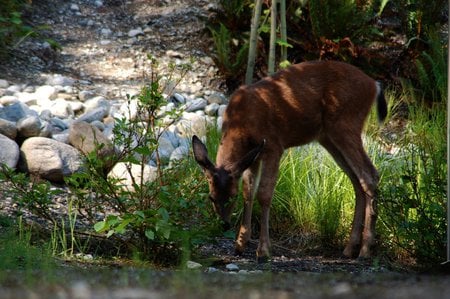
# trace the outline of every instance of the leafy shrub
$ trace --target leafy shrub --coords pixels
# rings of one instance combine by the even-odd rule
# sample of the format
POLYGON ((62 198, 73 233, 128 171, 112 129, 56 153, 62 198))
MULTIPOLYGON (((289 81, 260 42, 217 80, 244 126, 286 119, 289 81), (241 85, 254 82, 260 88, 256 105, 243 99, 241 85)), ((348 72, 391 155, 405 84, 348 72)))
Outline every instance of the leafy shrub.
POLYGON ((221 24, 217 30, 210 26, 210 29, 215 46, 216 52, 214 56, 215 63, 219 68, 226 78, 231 76, 235 76, 243 73, 247 57, 248 51, 248 44, 244 41, 236 39, 233 39, 231 31, 223 24, 221 24))
POLYGON ((112 163, 97 155, 98 150, 85 155, 84 171, 73 175, 66 179, 69 190, 52 187, 48 182, 33 182, 24 174, 5 169, 0 174, 2 193, 12 198, 13 203, 17 205, 19 213, 25 211, 31 215, 30 220, 49 221, 50 225, 44 227, 52 237, 51 244, 53 252, 68 256, 87 250, 95 250, 99 254, 105 254, 107 250, 113 254, 131 256, 160 263, 178 263, 182 257, 190 254, 191 247, 208 238, 209 234, 204 232, 214 227, 215 223, 209 216, 211 209, 204 199, 207 188, 199 168, 192 158, 187 158, 180 161, 172 161, 168 167, 158 154, 159 140, 173 122, 179 117, 181 112, 160 115, 160 107, 167 103, 162 90, 170 92, 168 87, 179 82, 189 69, 188 65, 177 65, 170 64, 165 75, 155 59, 151 59, 151 70, 145 85, 137 96, 128 97, 129 104, 135 103, 137 107, 136 118, 125 117, 116 119, 113 143, 118 150, 113 162, 125 162, 133 185, 125 187, 121 179, 103 175, 104 163, 112 163), (157 174, 155 181, 144 181, 141 174, 152 158, 156 161, 157 174), (67 214, 55 213, 55 196, 65 198, 67 214), (132 172, 131 167, 137 167, 141 173, 132 172), (167 81, 167 86, 161 82, 167 81))
POLYGON ((393 254, 414 259, 421 265, 441 263, 445 259, 446 213, 446 172, 445 109, 438 107, 431 109, 421 106, 419 107, 411 107, 410 112, 411 120, 406 127, 405 131, 395 144, 394 153, 390 159, 386 158, 381 170, 382 176, 380 190, 380 228, 382 239, 393 254))
POLYGON ((323 37, 330 40, 339 40, 349 36, 352 40, 359 38, 370 29, 368 21, 370 16, 367 8, 360 7, 355 0, 309 0, 308 3, 309 12, 312 30, 317 39, 323 37))
MULTIPOLYGON (((200 196, 202 186, 198 183, 200 172, 191 160, 175 162, 169 167, 163 167, 164 161, 159 157, 158 148, 160 138, 179 117, 180 113, 175 112, 165 116, 164 122, 158 115, 161 106, 167 102, 161 92, 168 89, 162 82, 162 77, 156 60, 151 59, 152 70, 147 83, 137 96, 128 97, 128 103, 135 102, 137 109, 136 118, 124 117, 116 120, 114 131, 114 144, 119 150, 117 162, 125 162, 133 187, 124 187, 120 179, 109 176, 105 178, 101 175, 102 163, 94 152, 86 157, 86 171, 72 176, 68 181, 76 198, 77 206, 87 211, 84 215, 92 221, 96 232, 118 241, 122 250, 134 253, 145 259, 152 259, 158 262, 176 262, 174 256, 181 257, 181 247, 186 250, 201 237, 202 226, 200 222, 207 217, 207 211, 200 196), (156 179, 152 181, 144 181, 143 172, 152 158, 155 157, 157 172, 156 179), (141 172, 137 174, 131 170, 135 165, 141 172), (95 215, 102 215, 103 219, 99 222, 95 215), (191 219, 192 223, 187 223, 186 219, 191 219), (168 116, 172 121, 167 122, 168 116)), ((172 64, 169 70, 171 74, 166 77, 173 78, 172 72, 179 71, 183 77, 190 68, 187 64, 178 68, 172 64)))
POLYGON ((427 102, 438 102, 446 99, 447 95, 447 59, 446 42, 445 45, 436 31, 430 31, 429 34, 428 45, 428 49, 422 52, 416 61, 417 73, 417 79, 420 90, 421 97, 427 102))
POLYGON ((6 54, 8 48, 19 40, 25 38, 30 35, 35 34, 33 28, 25 24, 24 24, 21 11, 25 5, 26 1, 14 0, 0 0, 0 7, 2 8, 0 11, 0 54, 6 54))

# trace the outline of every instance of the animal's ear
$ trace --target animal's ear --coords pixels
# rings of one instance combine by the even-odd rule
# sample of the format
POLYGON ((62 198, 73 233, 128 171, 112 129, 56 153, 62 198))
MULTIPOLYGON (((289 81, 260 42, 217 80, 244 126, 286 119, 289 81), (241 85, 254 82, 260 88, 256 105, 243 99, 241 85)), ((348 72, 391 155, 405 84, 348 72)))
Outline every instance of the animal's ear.
POLYGON ((233 170, 234 175, 235 174, 240 174, 243 172, 253 164, 257 159, 265 146, 266 141, 265 139, 261 142, 262 143, 251 150, 241 159, 233 170))
POLYGON ((192 141, 193 151, 195 159, 200 166, 205 170, 211 171, 215 168, 213 163, 210 160, 208 156, 207 148, 206 147, 196 135, 192 136, 192 141))

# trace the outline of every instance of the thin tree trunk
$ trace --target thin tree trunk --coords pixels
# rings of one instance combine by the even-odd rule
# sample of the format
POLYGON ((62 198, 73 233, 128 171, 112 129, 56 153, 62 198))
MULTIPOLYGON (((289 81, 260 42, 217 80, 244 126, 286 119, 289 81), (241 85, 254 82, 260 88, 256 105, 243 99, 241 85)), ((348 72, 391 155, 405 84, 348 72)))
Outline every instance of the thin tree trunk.
POLYGON ((277 1, 279 0, 272 0, 271 11, 271 22, 270 43, 269 53, 268 64, 268 71, 269 75, 273 74, 275 71, 275 60, 276 38, 276 32, 277 26, 276 22, 277 16, 277 1))
MULTIPOLYGON (((448 265, 450 262, 450 30, 448 30, 448 46, 449 46, 447 55, 448 55, 447 89, 447 259, 446 264, 448 265)), ((450 0, 448 0, 448 6, 450 10, 450 0)))
POLYGON ((257 53, 258 31, 259 26, 259 22, 261 14, 262 0, 255 0, 255 4, 253 17, 251 27, 251 31, 249 45, 248 61, 245 80, 245 84, 251 84, 253 80, 253 74, 255 65, 255 61, 257 53))
POLYGON ((281 40, 283 44, 282 43, 281 50, 281 62, 284 63, 287 61, 287 35, 286 14, 286 0, 280 0, 280 22, 281 40))

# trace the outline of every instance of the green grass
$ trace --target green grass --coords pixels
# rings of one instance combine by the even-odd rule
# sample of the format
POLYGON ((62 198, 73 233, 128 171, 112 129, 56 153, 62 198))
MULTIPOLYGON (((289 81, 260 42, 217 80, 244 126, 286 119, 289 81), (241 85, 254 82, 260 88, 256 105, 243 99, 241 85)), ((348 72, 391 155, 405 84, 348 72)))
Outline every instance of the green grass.
POLYGON ((298 230, 303 234, 315 235, 325 242, 337 240, 348 227, 354 203, 354 198, 352 186, 345 174, 337 166, 329 154, 316 143, 298 148, 288 150, 281 161, 279 177, 273 200, 273 213, 281 213, 288 216, 294 223, 298 230))
POLYGON ((17 279, 27 284, 37 283, 40 279, 39 273, 46 273, 46 277, 51 277, 54 272, 56 264, 49 247, 44 244, 37 244, 33 242, 31 228, 26 228, 20 220, 17 222, 6 216, 0 216, 0 284, 6 283, 11 279, 17 279))

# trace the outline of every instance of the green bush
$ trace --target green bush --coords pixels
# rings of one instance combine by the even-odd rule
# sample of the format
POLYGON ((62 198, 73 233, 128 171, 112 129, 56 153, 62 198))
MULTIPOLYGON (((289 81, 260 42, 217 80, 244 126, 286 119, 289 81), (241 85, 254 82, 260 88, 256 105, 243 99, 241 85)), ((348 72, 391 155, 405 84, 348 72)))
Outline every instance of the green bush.
POLYGON ((159 115, 161 106, 167 103, 161 92, 169 89, 161 82, 166 81, 168 86, 180 81, 186 74, 189 69, 188 65, 169 65, 168 69, 162 70, 154 59, 151 59, 151 72, 146 79, 146 83, 137 96, 128 97, 129 105, 133 101, 137 106, 137 113, 135 119, 126 117, 115 120, 114 135, 114 144, 118 151, 112 162, 125 162, 132 181, 132 186, 126 188, 120 179, 106 176, 103 172, 105 163, 112 163, 97 155, 98 150, 85 155, 84 171, 73 175, 66 179, 69 190, 52 187, 48 182, 32 182, 24 173, 18 173, 6 168, 0 172, 1 193, 11 197, 19 215, 26 211, 33 216, 30 220, 49 221, 50 225, 44 227, 51 238, 50 243, 54 254, 70 257, 77 253, 96 252, 101 256, 111 254, 148 260, 158 263, 176 263, 190 253, 192 247, 208 238, 211 234, 204 232, 215 229, 216 222, 210 217, 212 208, 204 199, 207 189, 201 171, 192 158, 172 162, 169 166, 160 158, 157 150, 160 138, 172 123, 179 118, 181 111, 159 115), (156 157, 157 174, 155 181, 145 182, 140 174, 130 172, 132 165, 142 171, 153 157, 156 157), (53 213, 55 204, 55 196, 65 197, 67 206, 67 214, 53 213))
POLYGON ((29 26, 24 23, 22 17, 22 11, 26 3, 25 1, 15 0, 0 0, 0 54, 4 55, 7 53, 8 49, 20 40, 34 33, 34 30, 29 26))
POLYGON ((445 260, 446 212, 446 133, 445 126, 446 120, 444 107, 435 107, 431 109, 421 106, 410 107, 410 119, 403 133, 392 147, 393 154, 386 157, 381 171, 382 175, 380 190, 380 225, 381 239, 393 256, 412 258, 420 265, 430 265, 439 263, 445 260))
POLYGON ((423 51, 416 61, 418 90, 417 91, 422 99, 427 102, 439 102, 446 99, 447 95, 447 48, 447 43, 443 41, 436 31, 430 31, 427 43, 427 50, 423 51))
POLYGON ((337 41, 342 39, 348 37, 352 40, 356 40, 361 39, 361 37, 367 38, 367 35, 373 26, 368 22, 372 16, 372 12, 369 8, 359 6, 355 0, 309 0, 308 5, 312 31, 316 38, 316 39, 325 38, 331 40, 337 41))
MULTIPOLYGON (((159 157, 158 148, 160 138, 180 116, 180 112, 175 112, 165 115, 165 123, 158 114, 162 105, 167 102, 161 93, 168 88, 162 83, 162 78, 156 60, 152 59, 152 73, 147 79, 148 81, 138 96, 128 97, 130 104, 133 100, 137 106, 137 115, 134 119, 126 117, 116 120, 114 131, 114 146, 119 149, 117 162, 125 162, 132 182, 132 187, 124 187, 120 179, 102 176, 102 162, 94 152, 86 157, 86 171, 75 175, 68 179, 68 183, 76 197, 76 206, 87 211, 84 216, 94 222, 94 231, 115 240, 126 255, 131 252, 143 259, 149 259, 158 262, 176 262, 182 255, 182 250, 186 250, 204 236, 202 232, 208 219, 207 209, 204 205, 203 198, 196 195, 204 193, 199 182, 201 176, 200 172, 190 159, 172 163, 171 167, 162 167, 165 162, 159 157), (152 157, 156 157, 157 174, 155 181, 147 182, 143 180, 143 176, 132 172, 130 168, 137 166, 142 174, 152 157), (104 215, 102 221, 96 221, 95 215, 104 215), (168 124, 167 117, 173 119, 168 124)), ((174 79, 173 72, 179 70, 183 77, 188 70, 188 64, 177 70, 173 64, 166 77, 174 79)))
POLYGON ((248 54, 248 42, 241 38, 237 38, 233 37, 233 32, 228 29, 224 24, 220 24, 218 28, 213 27, 209 27, 215 47, 215 52, 213 56, 214 62, 221 72, 221 73, 225 78, 229 87, 233 86, 233 82, 237 78, 242 77, 244 73, 248 54))

